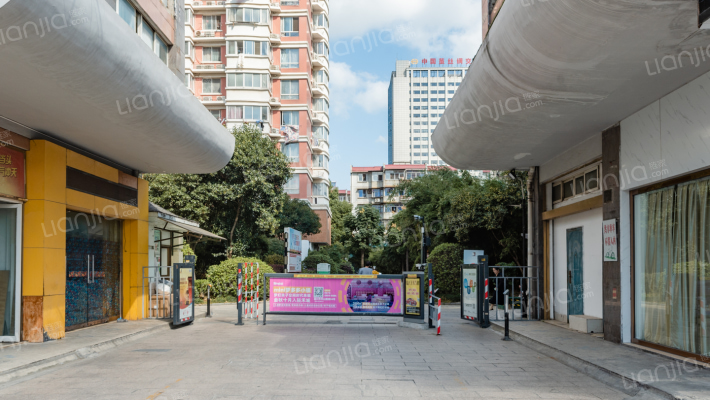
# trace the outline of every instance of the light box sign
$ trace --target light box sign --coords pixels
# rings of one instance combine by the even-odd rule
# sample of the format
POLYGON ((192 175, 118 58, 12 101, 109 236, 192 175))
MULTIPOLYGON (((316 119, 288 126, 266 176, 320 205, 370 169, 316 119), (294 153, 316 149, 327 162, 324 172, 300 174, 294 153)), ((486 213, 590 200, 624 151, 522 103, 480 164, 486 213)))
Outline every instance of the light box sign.
POLYGON ((478 299, 477 286, 478 278, 477 274, 478 270, 477 268, 465 268, 462 270, 463 278, 463 294, 462 298, 463 314, 464 318, 479 320, 478 311, 478 299))
POLYGON ((378 279, 373 275, 331 275, 327 277, 323 275, 309 275, 305 274, 290 278, 271 278, 270 286, 269 312, 320 313, 339 313, 402 314, 402 279, 378 279))
POLYGON ((176 283, 174 286, 174 303, 176 306, 173 311, 173 325, 180 325, 190 323, 194 321, 194 264, 179 263, 181 264, 175 264, 174 278, 176 283))
POLYGON ((0 194, 2 194, 17 198, 26 198, 25 183, 25 156, 23 152, 0 145, 0 194))

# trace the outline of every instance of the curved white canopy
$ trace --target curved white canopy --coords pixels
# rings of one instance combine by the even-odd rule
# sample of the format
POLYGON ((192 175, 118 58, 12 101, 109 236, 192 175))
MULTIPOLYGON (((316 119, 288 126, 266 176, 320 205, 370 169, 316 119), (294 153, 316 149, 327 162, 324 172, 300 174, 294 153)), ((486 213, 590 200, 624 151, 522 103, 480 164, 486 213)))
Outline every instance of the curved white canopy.
POLYGON ((612 1, 590 0, 516 1, 505 2, 455 96, 447 108, 433 135, 433 143, 438 155, 455 168, 504 170, 542 165, 565 150, 606 129, 658 99, 710 70, 710 37, 707 31, 698 28, 698 1, 616 0, 612 1))
POLYGON ((174 74, 104 0, 11 0, 0 9, 0 116, 35 131, 140 172, 209 173, 221 169, 233 156, 234 139, 174 74))

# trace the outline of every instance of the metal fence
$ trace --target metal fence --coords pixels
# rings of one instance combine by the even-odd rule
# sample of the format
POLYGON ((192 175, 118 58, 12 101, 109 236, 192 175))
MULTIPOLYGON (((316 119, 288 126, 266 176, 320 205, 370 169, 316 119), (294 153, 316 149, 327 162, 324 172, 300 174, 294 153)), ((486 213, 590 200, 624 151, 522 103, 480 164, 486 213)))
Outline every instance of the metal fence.
POLYGON ((503 321, 505 317, 505 291, 509 290, 508 307, 511 312, 509 317, 511 321, 519 320, 538 321, 541 314, 541 304, 540 297, 535 294, 540 294, 540 267, 502 266, 489 266, 489 296, 490 312, 489 317, 491 321, 503 321))

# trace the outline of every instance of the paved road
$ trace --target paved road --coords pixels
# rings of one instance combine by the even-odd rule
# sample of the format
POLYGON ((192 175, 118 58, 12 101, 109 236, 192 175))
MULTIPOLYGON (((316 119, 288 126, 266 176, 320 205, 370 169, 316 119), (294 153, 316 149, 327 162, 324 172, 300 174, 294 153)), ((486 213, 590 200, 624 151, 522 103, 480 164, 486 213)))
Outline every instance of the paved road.
POLYGON ((246 399, 383 398, 406 397, 489 399, 622 399, 626 396, 585 375, 513 342, 503 342, 500 335, 491 330, 484 330, 458 319, 458 307, 445 307, 441 337, 436 337, 432 331, 401 328, 384 318, 357 318, 270 316, 265 327, 250 321, 243 327, 234 326, 234 306, 217 306, 214 318, 198 320, 191 326, 157 333, 92 358, 57 367, 19 381, 0 386, 0 399, 170 399, 246 399))

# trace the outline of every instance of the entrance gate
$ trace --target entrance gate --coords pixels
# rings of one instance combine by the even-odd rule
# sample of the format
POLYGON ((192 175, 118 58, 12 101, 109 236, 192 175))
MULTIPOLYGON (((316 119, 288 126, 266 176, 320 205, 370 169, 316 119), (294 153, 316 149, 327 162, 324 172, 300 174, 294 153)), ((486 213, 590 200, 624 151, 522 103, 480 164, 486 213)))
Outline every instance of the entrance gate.
POLYGON ((119 220, 106 220, 96 215, 67 211, 66 232, 66 299, 65 323, 66 331, 109 321, 119 317, 121 248, 121 226, 119 220))

